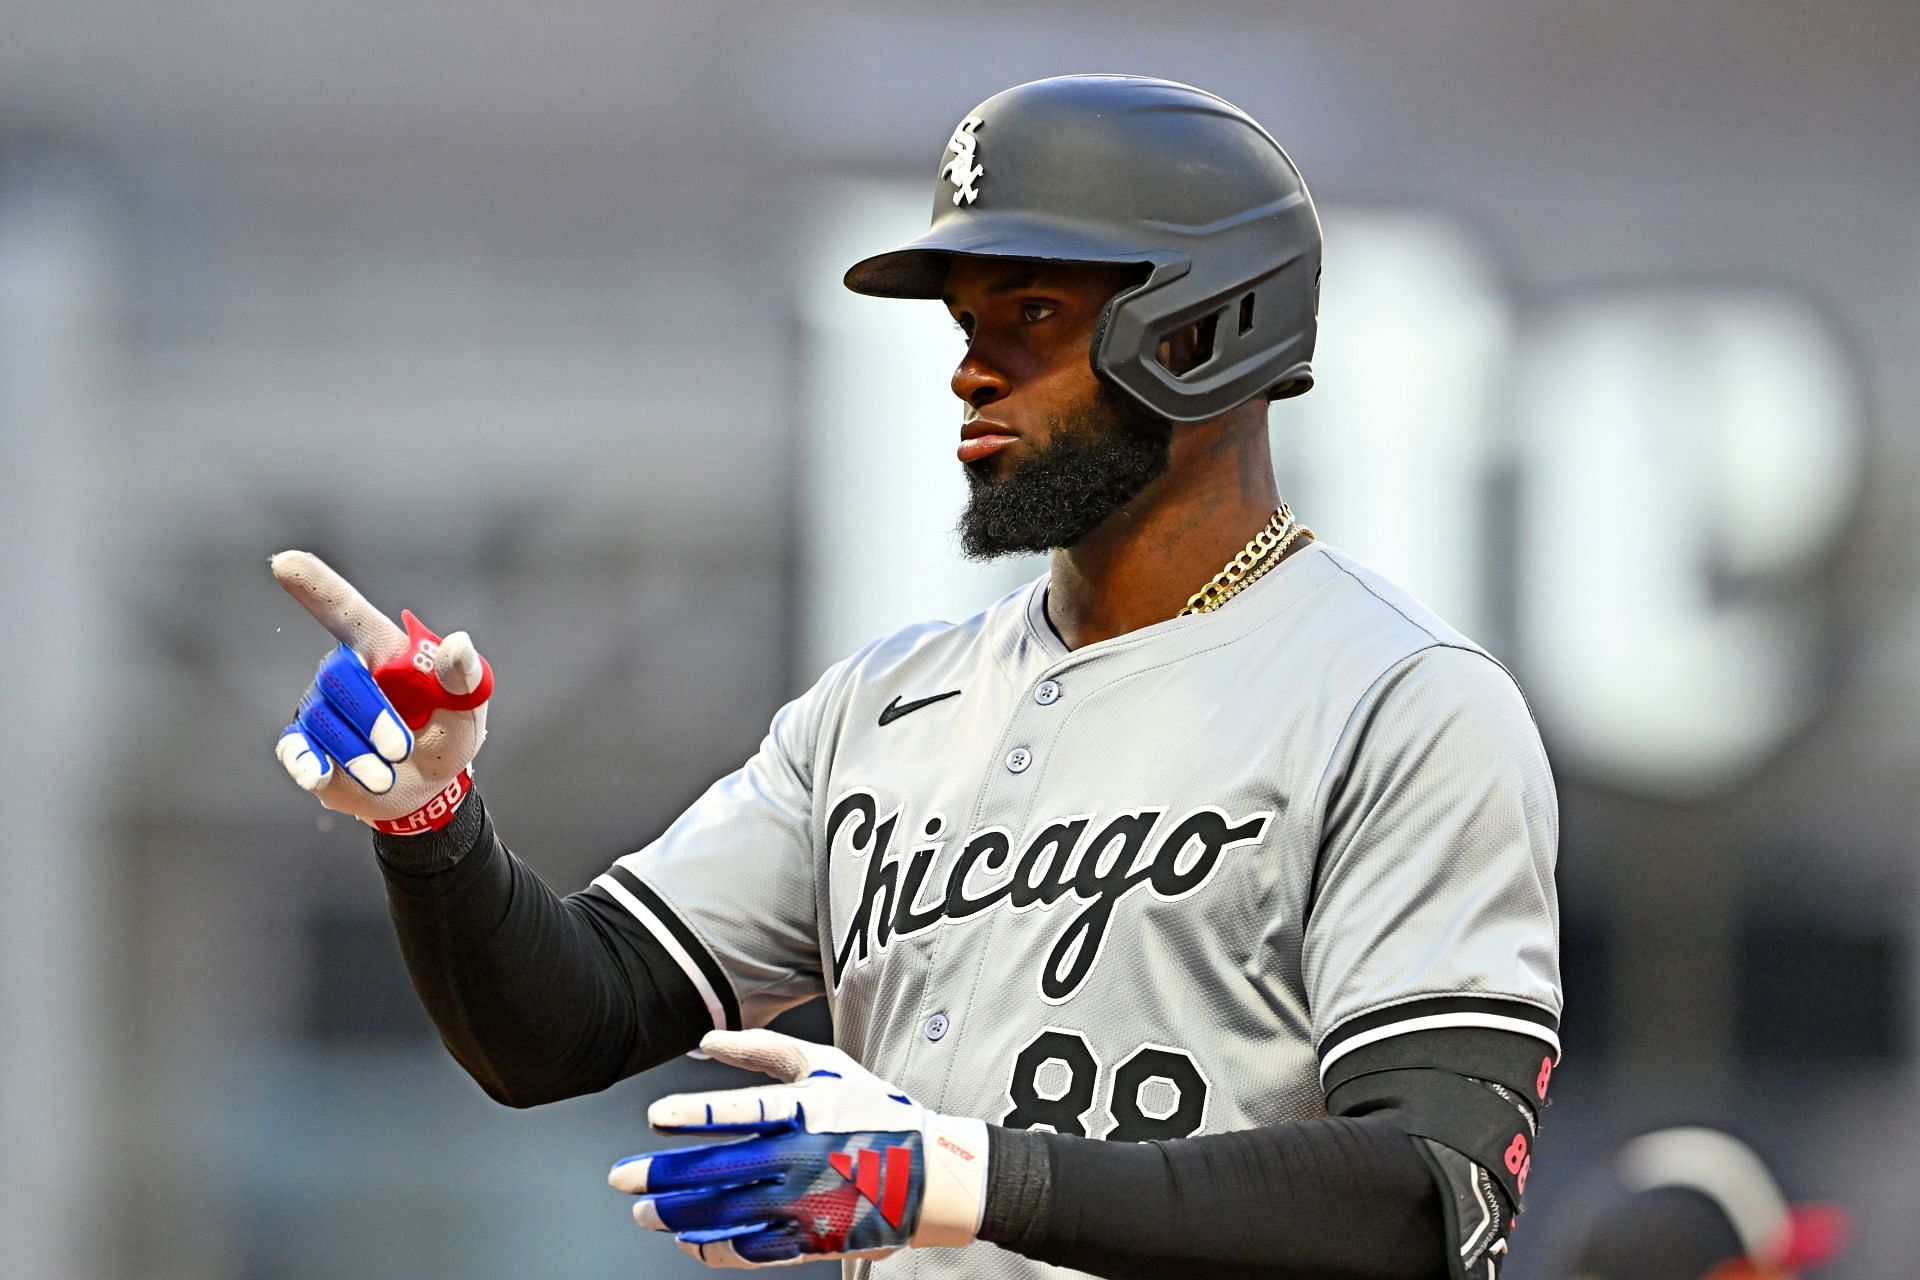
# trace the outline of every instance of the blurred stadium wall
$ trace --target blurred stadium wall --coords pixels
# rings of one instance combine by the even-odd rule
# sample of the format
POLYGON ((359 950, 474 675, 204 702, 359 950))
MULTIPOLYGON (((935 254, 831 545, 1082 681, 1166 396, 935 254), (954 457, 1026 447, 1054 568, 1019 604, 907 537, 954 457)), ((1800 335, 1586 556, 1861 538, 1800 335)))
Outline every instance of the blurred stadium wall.
POLYGON ((774 707, 858 639, 908 617, 966 609, 1034 568, 954 562, 950 334, 936 309, 841 298, 835 280, 855 247, 915 231, 941 141, 969 106, 1012 82, 1071 70, 1129 70, 1198 82, 1252 110, 1292 151, 1321 201, 1328 235, 1321 387, 1273 415, 1284 490, 1321 535, 1372 559, 1474 629, 1522 675, 1562 782, 1568 1060, 1529 1229, 1551 1230, 1557 1189, 1631 1130, 1683 1119, 1732 1127, 1769 1156, 1792 1192, 1852 1203, 1861 1238, 1834 1276, 1901 1275, 1920 1247, 1916 1025, 1920 655, 1920 14, 1911 3, 1545 6, 1464 3, 811 5, 176 4, 0 3, 0 767, 13 817, 0 861, 0 1275, 10 1280, 199 1280, 677 1274, 678 1255, 634 1234, 601 1172, 640 1143, 645 1101, 703 1069, 683 1063, 596 1097, 526 1114, 497 1110, 444 1058, 404 984, 364 839, 290 789, 268 750, 324 642, 264 572, 275 548, 320 550, 380 601, 475 631, 501 674, 485 786, 508 839, 557 886, 576 887, 753 749, 774 707))

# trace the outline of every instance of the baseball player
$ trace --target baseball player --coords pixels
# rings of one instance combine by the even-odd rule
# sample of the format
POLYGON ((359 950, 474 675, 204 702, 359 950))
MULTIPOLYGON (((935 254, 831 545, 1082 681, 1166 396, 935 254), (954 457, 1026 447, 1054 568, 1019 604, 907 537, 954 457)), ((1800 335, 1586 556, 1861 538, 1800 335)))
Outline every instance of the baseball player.
MULTIPOLYGON (((848 1276, 1494 1277, 1503 1262, 1559 1049, 1555 795, 1534 723, 1508 672, 1403 591, 1313 536, 1280 501, 1268 448, 1268 403, 1310 389, 1321 249, 1318 217, 1293 162, 1257 122, 1212 94, 1156 79, 1074 75, 1014 87, 970 111, 946 142, 928 232, 847 272, 856 292, 942 301, 961 331, 959 460, 970 482, 960 541, 971 556, 1050 551, 1049 572, 967 620, 909 626, 844 659, 775 716, 760 750, 651 842, 566 899, 506 851, 471 781, 493 677, 466 635, 392 623, 312 555, 283 552, 273 572, 339 640, 277 749, 296 782, 373 827, 401 945, 419 993, 454 1055, 493 1097, 519 1107, 592 1092, 691 1049, 769 1075, 773 1084, 656 1101, 649 1122, 699 1144, 620 1162, 610 1176, 639 1221, 716 1267, 843 1257, 848 1276), (806 1044, 763 1029, 781 1011, 818 995, 830 1003, 835 1045, 806 1044)), ((1441 539, 1471 511, 1412 511, 1441 539)))

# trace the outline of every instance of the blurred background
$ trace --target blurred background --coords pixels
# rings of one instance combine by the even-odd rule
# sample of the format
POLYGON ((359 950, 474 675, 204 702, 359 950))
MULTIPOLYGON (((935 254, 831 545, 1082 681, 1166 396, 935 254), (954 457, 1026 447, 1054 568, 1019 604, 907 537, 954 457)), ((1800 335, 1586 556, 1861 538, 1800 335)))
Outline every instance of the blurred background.
POLYGON ((1566 1058, 1511 1276, 1527 1280, 1580 1172, 1636 1130, 1679 1121, 1725 1125, 1772 1160, 1789 1192, 1851 1205, 1857 1242, 1834 1277, 1904 1276, 1920 1251, 1915 868, 1920 856, 1920 11, 1908 0, 1819 5, 1364 3, 829 5, 544 3, 0 4, 0 745, 8 818, 0 864, 0 1276, 10 1280, 305 1280, 324 1277, 682 1276, 679 1254, 632 1229, 603 1169, 644 1142, 644 1104, 702 1074, 683 1062, 594 1097, 526 1113, 498 1109, 444 1056, 405 984, 366 837, 291 788, 269 750, 327 640, 266 573, 274 549, 318 550, 380 603, 475 633, 501 675, 481 776, 504 836, 559 889, 577 888, 751 752, 776 706, 866 637, 915 617, 966 614, 1036 567, 962 565, 949 530, 961 496, 947 376, 960 345, 939 307, 847 296, 837 278, 854 258, 919 231, 945 137, 973 104, 1014 82, 1069 71, 1136 71, 1199 83, 1251 110, 1291 150, 1319 200, 1327 238, 1319 387, 1272 415, 1284 493, 1321 535, 1400 579, 1513 665, 1535 704, 1561 783, 1566 1058))

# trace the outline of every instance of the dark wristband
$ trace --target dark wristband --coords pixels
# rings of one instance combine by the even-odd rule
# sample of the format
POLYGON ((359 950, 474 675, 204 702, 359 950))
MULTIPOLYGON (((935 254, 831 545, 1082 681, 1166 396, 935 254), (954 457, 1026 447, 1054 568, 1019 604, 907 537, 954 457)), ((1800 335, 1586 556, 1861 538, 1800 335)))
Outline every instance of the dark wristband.
POLYGON ((1039 1245, 1046 1237, 1051 1172, 1047 1144, 1040 1133, 988 1125, 989 1173, 979 1237, 1023 1255, 1039 1245))
POLYGON ((378 856, 388 870, 403 876, 426 876, 449 870, 469 855, 487 833, 484 803, 476 790, 470 794, 453 819, 444 827, 417 835, 401 836, 374 831, 371 836, 378 856))

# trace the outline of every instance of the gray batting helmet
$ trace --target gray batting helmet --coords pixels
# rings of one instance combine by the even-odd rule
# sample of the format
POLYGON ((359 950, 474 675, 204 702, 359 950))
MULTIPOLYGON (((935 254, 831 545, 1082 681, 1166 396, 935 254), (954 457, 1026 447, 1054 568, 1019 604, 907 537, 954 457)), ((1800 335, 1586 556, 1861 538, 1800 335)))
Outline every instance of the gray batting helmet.
POLYGON ((1090 359, 1096 372, 1151 412, 1182 423, 1211 418, 1261 394, 1280 399, 1311 387, 1321 249, 1319 220, 1299 172, 1279 144, 1246 113, 1210 93, 1170 81, 1118 75, 1075 75, 1035 81, 1001 92, 975 108, 955 130, 942 157, 930 230, 897 249, 856 263, 844 276, 849 289, 880 297, 939 298, 952 255, 1060 262, 1143 265, 1146 279, 1111 299, 1094 330, 1090 359), (1212 339, 1205 359, 1176 375, 1155 354, 1163 339, 1195 323, 1212 339))

